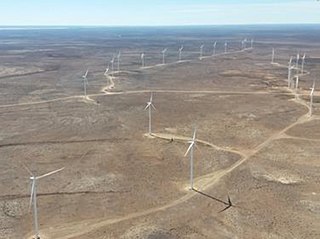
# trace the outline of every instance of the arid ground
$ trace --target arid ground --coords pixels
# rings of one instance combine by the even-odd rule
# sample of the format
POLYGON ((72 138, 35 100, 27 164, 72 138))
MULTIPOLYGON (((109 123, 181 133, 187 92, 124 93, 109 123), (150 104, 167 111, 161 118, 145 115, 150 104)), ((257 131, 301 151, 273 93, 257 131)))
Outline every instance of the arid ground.
POLYGON ((0 30, 0 181, 0 238, 12 239, 33 238, 33 216, 29 207, 31 184, 28 168, 37 176, 62 167, 63 171, 38 181, 37 198, 41 239, 82 239, 93 238, 138 239, 271 238, 320 238, 320 110, 319 78, 320 74, 320 26, 274 26, 147 28, 68 28, 64 29, 0 30), (299 76, 298 90, 288 88, 288 63, 290 56, 296 57, 297 53, 306 55, 304 71, 301 71, 301 57, 297 68, 292 70, 292 76, 299 76), (194 190, 189 190, 189 156, 184 157, 195 126, 198 130, 194 157, 194 190), (144 109, 152 91, 156 110, 152 110, 152 135, 148 135, 148 112, 144 109), (310 113, 310 89, 314 79, 316 83, 312 116, 310 113), (87 97, 84 97, 82 76, 88 68, 87 97), (109 61, 121 51, 120 71, 115 57, 113 73, 109 61), (167 48, 166 65, 162 65, 161 50, 167 48), (204 43, 204 57, 199 60, 199 46, 204 43), (183 44, 182 61, 178 62, 178 49, 183 44), (145 67, 141 67, 141 52, 145 52, 145 67), (271 49, 275 48, 275 62, 271 64, 271 49), (248 38, 246 49, 241 49, 241 41, 248 38), (212 56, 214 41, 217 41, 216 55, 212 56), (228 53, 224 54, 224 41, 228 41, 228 53), (253 49, 250 44, 250 38, 254 39, 253 49), (104 74, 108 64, 110 70, 104 74))

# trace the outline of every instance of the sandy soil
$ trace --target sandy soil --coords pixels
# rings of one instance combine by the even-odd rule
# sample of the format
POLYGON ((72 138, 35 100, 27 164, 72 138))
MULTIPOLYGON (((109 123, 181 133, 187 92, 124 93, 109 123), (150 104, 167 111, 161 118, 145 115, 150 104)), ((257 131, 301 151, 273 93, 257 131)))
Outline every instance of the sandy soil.
POLYGON ((206 57, 199 59, 196 45, 199 40, 210 42, 212 37, 202 38, 195 35, 189 35, 183 62, 176 63, 176 53, 169 51, 166 65, 158 65, 162 58, 158 54, 169 38, 171 50, 179 45, 183 37, 176 33, 164 39, 146 36, 141 40, 138 35, 133 41, 131 35, 119 39, 106 33, 95 33, 90 40, 65 36, 40 44, 38 49, 32 48, 27 41, 15 42, 10 47, 2 46, 0 62, 6 62, 6 67, 1 68, 0 109, 0 149, 1 155, 0 238, 32 238, 32 214, 28 208, 30 188, 29 175, 23 165, 38 175, 64 166, 64 171, 41 180, 38 187, 38 203, 41 239, 130 238, 166 239, 187 238, 318 238, 320 233, 319 161, 319 95, 316 90, 313 117, 309 116, 309 89, 313 79, 320 71, 319 65, 314 59, 320 56, 319 46, 312 41, 304 42, 298 35, 289 39, 284 35, 261 36, 257 33, 257 43, 254 49, 239 51, 237 41, 238 33, 225 33, 230 42, 230 53, 211 57, 209 49, 205 50, 206 57), (297 71, 301 78, 299 90, 287 89, 287 57, 295 54, 294 46, 307 52, 310 59, 303 75, 297 71), (189 158, 184 156, 195 124, 198 128, 195 153, 195 190, 189 190, 189 158), (123 61, 120 72, 104 74, 106 56, 112 56, 115 45, 123 50, 123 61), (152 114, 152 136, 147 135, 148 115, 144 108, 150 96, 151 91, 156 109, 152 114), (147 48, 147 67, 141 69, 138 55, 142 48, 147 48), (88 67, 88 96, 84 98, 81 77, 88 67), (276 64, 270 64, 270 48, 277 47, 276 64), (134 42, 132 49, 126 46, 129 40, 134 42), (233 205, 227 209, 229 197, 233 205), (104 36, 108 43, 100 40, 104 36))

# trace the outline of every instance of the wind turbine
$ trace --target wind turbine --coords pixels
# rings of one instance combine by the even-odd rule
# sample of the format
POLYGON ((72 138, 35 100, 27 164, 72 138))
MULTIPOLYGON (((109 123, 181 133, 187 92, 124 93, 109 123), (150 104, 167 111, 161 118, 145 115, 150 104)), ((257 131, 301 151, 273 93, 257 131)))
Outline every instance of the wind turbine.
POLYGON ((251 42, 251 48, 253 48, 254 39, 252 37, 251 42))
POLYGON ((217 41, 215 41, 213 45, 213 55, 212 53, 213 57, 216 53, 216 49, 217 41))
POLYGON ((295 67, 291 65, 293 64, 292 63, 293 57, 290 57, 289 63, 288 66, 288 88, 292 87, 291 86, 291 77, 292 69, 295 67))
POLYGON ((167 52, 167 48, 166 48, 161 51, 162 55, 162 64, 165 64, 165 53, 167 52))
POLYGON ((241 50, 244 50, 245 48, 245 41, 243 39, 241 42, 241 50))
POLYGON ((140 55, 142 67, 145 67, 145 54, 143 53, 141 53, 141 57, 140 55))
POLYGON ((37 180, 51 175, 59 172, 63 170, 65 168, 61 168, 57 170, 44 174, 40 176, 36 176, 27 168, 26 168, 30 174, 30 179, 32 182, 31 190, 30 203, 29 208, 30 206, 30 209, 33 204, 33 209, 34 227, 34 231, 35 235, 34 238, 36 239, 40 239, 39 232, 38 216, 37 207, 37 180))
POLYGON ((119 50, 117 57, 117 70, 119 73, 120 69, 120 61, 121 53, 119 50))
POLYGON ((224 44, 224 53, 228 53, 227 52, 228 43, 226 41, 224 44))
POLYGON ((306 54, 304 52, 303 58, 302 56, 301 70, 302 75, 304 72, 304 67, 306 54))
POLYGON ((82 77, 83 79, 84 93, 85 98, 87 95, 87 88, 88 82, 87 77, 89 70, 88 72, 88 68, 86 72, 82 77))
POLYGON ((295 78, 296 79, 295 84, 295 98, 298 99, 298 94, 297 96, 298 91, 299 81, 299 75, 296 75, 295 78))
POLYGON ((192 190, 194 189, 193 186, 193 176, 194 172, 192 171, 194 171, 193 166, 193 161, 194 147, 196 143, 196 128, 194 128, 193 136, 191 140, 187 142, 190 144, 184 156, 186 157, 189 153, 190 157, 190 188, 188 189, 192 190))
POLYGON ((203 43, 200 47, 200 57, 198 58, 202 59, 203 55, 203 51, 204 45, 203 43))
POLYGON ((150 99, 145 108, 146 111, 148 109, 149 119, 149 123, 148 132, 150 136, 152 133, 151 117, 151 112, 153 107, 154 111, 156 109, 154 105, 153 104, 153 93, 151 93, 150 99))
POLYGON ((245 38, 244 41, 244 49, 248 48, 247 47, 247 38, 245 38))
POLYGON ((271 64, 274 64, 275 53, 275 49, 273 47, 272 49, 272 55, 271 60, 271 64))
POLYGON ((181 47, 179 49, 179 63, 181 61, 182 57, 182 52, 184 48, 184 47, 182 44, 181 47))
POLYGON ((109 71, 110 65, 108 62, 108 65, 104 73, 104 74, 106 77, 109 71))
POLYGON ((313 113, 313 98, 315 87, 315 81, 314 79, 310 94, 310 101, 309 112, 309 116, 311 117, 313 113))
POLYGON ((297 55, 296 64, 296 70, 298 71, 299 62, 300 56, 299 52, 297 55))

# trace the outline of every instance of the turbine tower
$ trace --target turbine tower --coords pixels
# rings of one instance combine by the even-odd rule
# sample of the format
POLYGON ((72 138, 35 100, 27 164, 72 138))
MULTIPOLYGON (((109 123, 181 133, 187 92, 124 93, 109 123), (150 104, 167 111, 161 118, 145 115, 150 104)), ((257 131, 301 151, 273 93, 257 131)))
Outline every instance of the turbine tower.
POLYGON ((203 43, 200 47, 200 54, 199 59, 202 59, 203 55, 203 51, 204 45, 203 43))
POLYGON ((241 42, 241 50, 244 50, 245 48, 245 41, 243 39, 241 42))
POLYGON ((165 64, 165 55, 167 51, 167 48, 166 48, 164 49, 163 49, 161 53, 162 53, 162 64, 165 64))
POLYGON ((254 40, 252 37, 251 42, 251 47, 253 50, 253 46, 254 40))
POLYGON ((298 71, 299 62, 300 58, 300 54, 298 52, 296 62, 296 70, 298 71))
POLYGON ((217 41, 215 41, 213 45, 213 55, 212 53, 213 57, 216 53, 216 49, 217 41))
POLYGON ((227 51, 228 43, 226 41, 224 44, 224 52, 226 55, 227 51))
POLYGON ((153 104, 153 93, 151 93, 150 99, 145 108, 146 111, 148 108, 149 119, 149 123, 148 132, 150 136, 152 133, 152 128, 151 115, 152 117, 151 112, 153 107, 154 110, 156 110, 155 106, 153 104))
POLYGON ((305 73, 304 72, 304 67, 306 54, 304 52, 303 58, 302 56, 301 70, 301 74, 305 73))
POLYGON ((141 53, 141 57, 140 55, 142 67, 145 67, 145 54, 143 53, 141 53))
POLYGON ((84 95, 86 98, 87 95, 87 89, 88 81, 87 77, 89 70, 88 72, 88 68, 86 72, 82 77, 83 79, 84 95))
POLYGON ((121 53, 119 50, 117 57, 117 70, 119 73, 120 69, 120 61, 121 53))
POLYGON ((288 88, 292 87, 291 86, 291 82, 292 76, 291 78, 292 70, 294 67, 293 65, 292 67, 292 64, 293 56, 292 58, 291 56, 289 61, 288 68, 288 88))
POLYGON ((311 117, 313 113, 313 98, 315 87, 315 81, 314 79, 310 94, 310 101, 309 112, 309 116, 311 117))
POLYGON ((247 38, 245 38, 244 41, 244 49, 248 48, 247 47, 247 38))
POLYGON ((34 238, 36 239, 40 239, 39 230, 38 218, 37 203, 37 180, 49 176, 58 172, 64 169, 65 168, 61 168, 57 170, 50 172, 40 176, 36 176, 27 168, 26 168, 30 174, 30 179, 32 183, 31 190, 30 203, 29 207, 31 208, 32 204, 33 206, 33 211, 34 227, 34 231, 35 235, 34 238))
POLYGON ((298 99, 298 94, 297 96, 299 84, 299 75, 296 75, 295 78, 296 79, 295 84, 295 98, 298 99))
POLYGON ((193 161, 194 147, 196 143, 196 128, 194 128, 193 136, 191 140, 187 142, 190 144, 184 156, 186 157, 189 153, 190 157, 190 185, 189 189, 192 190, 194 189, 193 184, 194 184, 193 179, 194 172, 193 165, 193 161))
POLYGON ((108 65, 104 73, 105 76, 107 76, 109 71, 110 66, 109 62, 108 65))
POLYGON ((182 44, 181 46, 178 51, 179 51, 179 63, 182 59, 182 52, 184 48, 184 47, 182 44))
POLYGON ((271 60, 271 64, 274 64, 275 53, 275 49, 273 47, 272 49, 272 55, 271 60))

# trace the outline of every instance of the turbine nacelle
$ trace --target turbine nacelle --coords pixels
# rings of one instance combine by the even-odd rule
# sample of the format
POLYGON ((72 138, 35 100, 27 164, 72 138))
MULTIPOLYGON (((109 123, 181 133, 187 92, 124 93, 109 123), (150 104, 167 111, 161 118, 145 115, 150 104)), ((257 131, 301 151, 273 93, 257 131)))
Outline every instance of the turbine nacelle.
POLYGON ((87 68, 86 73, 81 77, 84 79, 86 79, 89 71, 87 68))
POLYGON ((149 108, 149 107, 153 107, 151 108, 156 109, 155 106, 154 107, 152 100, 153 102, 153 94, 151 93, 150 99, 147 103, 147 104, 145 108, 145 110, 149 108))
POLYGON ((313 96, 315 88, 315 82, 314 80, 312 87, 313 88, 309 88, 311 89, 310 95, 313 96))
POLYGON ((187 156, 189 153, 192 147, 193 148, 195 146, 196 140, 196 129, 194 129, 194 131, 192 139, 187 142, 190 144, 184 156, 187 156))

